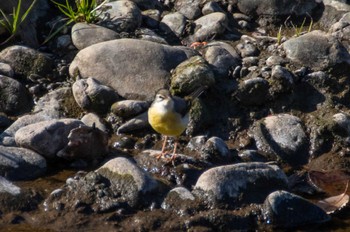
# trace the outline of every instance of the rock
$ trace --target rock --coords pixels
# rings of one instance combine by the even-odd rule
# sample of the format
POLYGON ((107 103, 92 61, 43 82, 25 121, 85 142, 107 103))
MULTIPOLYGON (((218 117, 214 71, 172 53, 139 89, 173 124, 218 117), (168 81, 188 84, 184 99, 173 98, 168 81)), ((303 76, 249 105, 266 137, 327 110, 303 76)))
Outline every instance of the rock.
POLYGON ((52 159, 56 156, 56 153, 65 147, 68 143, 68 136, 72 129, 76 128, 84 124, 80 121, 75 119, 60 119, 58 120, 43 121, 37 123, 31 124, 20 129, 15 133, 15 140, 17 145, 26 148, 30 149, 39 153, 47 158, 52 159))
POLYGON ((120 126, 117 131, 117 134, 130 133, 139 130, 147 128, 150 128, 150 125, 148 121, 148 113, 147 111, 127 121, 121 125, 120 126))
POLYGON ((167 33, 172 33, 176 35, 177 37, 181 37, 185 28, 186 22, 186 20, 185 16, 178 12, 174 12, 176 13, 173 13, 165 15, 161 21, 160 26, 159 24, 160 29, 167 33))
MULTIPOLYGON (((13 120, 12 120, 8 117, 4 115, 3 116, 0 112, 0 131, 3 131, 4 128, 8 128, 13 122, 13 120)), ((0 137, 1 139, 1 135, 0 133, 0 137)), ((0 138, 0 142, 1 144, 1 140, 0 138)))
POLYGON ((205 86, 211 86, 215 83, 214 74, 211 68, 205 60, 200 56, 194 56, 185 61, 178 65, 172 73, 171 84, 170 90, 176 95, 180 94, 183 96, 188 95, 193 92, 200 87, 205 86))
POLYGON ((71 33, 72 41, 75 47, 80 50, 94 44, 119 38, 119 34, 114 31, 104 27, 93 24, 81 23, 76 23, 73 27, 71 33))
POLYGON ((17 115, 21 113, 23 113, 29 110, 30 102, 29 97, 27 91, 23 85, 19 82, 12 78, 0 75, 0 112, 2 112, 6 113, 10 115, 17 115))
POLYGON ((130 100, 122 100, 124 101, 119 101, 114 103, 111 107, 111 112, 115 114, 120 117, 125 118, 130 118, 140 114, 149 109, 150 103, 146 101, 130 100))
POLYGON ((241 63, 241 59, 234 48, 230 45, 226 43, 222 42, 210 42, 204 49, 203 56, 206 61, 211 65, 214 67, 214 71, 220 75, 223 76, 227 76, 229 72, 230 71, 235 69, 241 63))
POLYGON ((93 125, 92 127, 86 126, 81 126, 81 125, 77 128, 75 128, 70 131, 68 137, 68 141, 67 145, 61 151, 57 152, 57 156, 63 158, 70 160, 75 160, 80 159, 86 161, 95 161, 100 159, 106 155, 108 151, 108 134, 100 130, 93 125))
POLYGON ((211 40, 218 35, 224 33, 228 26, 228 21, 227 16, 223 13, 219 12, 215 12, 201 17, 198 19, 194 21, 195 25, 196 25, 194 34, 189 37, 189 44, 194 42, 201 41, 206 41, 211 40))
POLYGON ((148 27, 152 28, 156 28, 160 25, 159 24, 161 18, 161 14, 159 10, 154 9, 150 9, 142 12, 142 16, 143 24, 144 24, 148 27))
POLYGON ((38 114, 43 114, 47 116, 52 118, 75 117, 79 117, 82 112, 80 107, 76 102, 73 95, 72 89, 69 87, 62 87, 48 93, 40 98, 36 104, 33 111, 38 114))
POLYGON ((111 105, 119 98, 116 92, 112 88, 103 85, 98 81, 90 77, 86 79, 82 79, 78 80, 73 84, 72 89, 74 97, 78 105, 83 109, 87 111, 99 113, 105 113, 109 110, 111 105))
POLYGON ((10 180, 28 180, 36 178, 43 175, 46 171, 46 160, 41 156, 35 152, 28 149, 23 148, 11 147, 5 147, 0 145, 0 175, 5 177, 10 180))
POLYGON ((209 205, 216 207, 221 207, 226 205, 226 207, 237 207, 243 204, 262 203, 268 194, 276 190, 285 189, 287 188, 287 178, 281 169, 274 165, 268 165, 264 163, 254 162, 252 163, 243 163, 221 166, 212 168, 204 172, 198 179, 193 191, 194 195, 205 201, 207 201, 209 205))
POLYGON ((107 10, 101 12, 100 17, 103 21, 107 21, 108 23, 107 27, 115 31, 121 32, 126 31, 133 31, 141 25, 142 17, 141 12, 137 5, 133 1, 125 0, 121 0, 119 1, 109 2, 104 5, 104 7, 107 7, 107 10))
POLYGON ((303 165, 307 163, 309 157, 308 152, 308 139, 303 127, 301 120, 297 117, 287 114, 280 114, 278 115, 270 116, 265 118, 259 122, 254 125, 251 132, 254 139, 259 150, 267 154, 274 155, 283 161, 291 165, 303 165))
MULTIPOLYGON (((119 157, 120 158, 115 158, 109 161, 97 170, 96 172, 109 179, 111 183, 114 187, 116 191, 120 193, 130 204, 136 206, 137 203, 143 203, 138 201, 143 199, 140 197, 153 192, 157 187, 157 183, 148 173, 144 171, 140 168, 134 163, 127 159, 119 157)), ((144 199, 143 200, 148 201, 144 199)))
POLYGON ((236 44, 236 48, 240 54, 242 58, 249 57, 251 57, 258 56, 260 52, 256 45, 252 43, 247 41, 248 42, 240 43, 237 46, 236 44))
POLYGON ((336 113, 338 114, 334 114, 332 118, 333 118, 333 122, 336 124, 336 128, 333 128, 334 132, 335 132, 338 134, 345 136, 350 136, 350 115, 343 113, 336 113))
POLYGON ((103 84, 111 87, 117 91, 120 96, 129 99, 141 98, 151 100, 157 89, 163 88, 170 77, 170 70, 174 68, 181 62, 194 55, 194 51, 190 49, 184 48, 173 47, 143 40, 127 39, 120 39, 96 44, 82 50, 78 53, 70 66, 70 75, 74 77, 75 70, 79 70, 81 76, 85 78, 92 76, 103 84), (105 61, 101 64, 99 60, 105 61), (99 63, 98 67, 95 63, 99 63), (144 62, 146 60, 151 62, 144 62))
POLYGON ((330 220, 330 216, 326 214, 323 210, 314 204, 301 197, 291 193, 284 191, 276 191, 268 195, 264 203, 263 210, 263 214, 267 223, 271 225, 280 227, 285 228, 295 228, 300 226, 326 222, 330 220))
POLYGON ((344 63, 350 63, 350 55, 338 40, 332 36, 318 30, 316 30, 298 37, 290 39, 283 43, 283 47, 286 53, 287 57, 294 62, 298 64, 311 67, 315 70, 323 70, 331 67, 337 64, 344 63))
POLYGON ((270 83, 270 92, 272 96, 275 96, 280 94, 289 92, 293 87, 294 83, 294 80, 293 75, 290 71, 283 67, 279 65, 275 65, 277 66, 274 66, 271 73, 271 77, 269 81, 270 83))
POLYGON ((197 18, 200 16, 201 12, 200 6, 201 2, 198 0, 177 0, 176 2, 175 0, 175 5, 174 7, 176 10, 177 11, 183 15, 188 19, 192 20, 197 18))
POLYGON ((202 13, 203 15, 207 15, 211 13, 218 12, 224 12, 218 3, 214 1, 210 1, 206 3, 205 3, 202 9, 202 13))
POLYGON ((228 147, 225 142, 221 138, 217 137, 212 137, 207 140, 202 148, 200 153, 201 157, 202 158, 206 161, 214 163, 228 163, 232 161, 233 157, 230 152, 228 147))
MULTIPOLYGON (((41 201, 42 201, 42 197, 39 193, 32 189, 22 189, 12 183, 4 178, 0 176, 0 206, 1 210, 0 213, 3 214, 8 213, 12 213, 16 211, 30 211, 36 209, 41 201)), ((2 219, 6 219, 3 216, 2 219)), ((4 222, 5 220, 1 220, 4 222)))
POLYGON ((11 77, 14 77, 14 71, 13 69, 9 64, 3 63, 0 62, 0 75, 11 77))
POLYGON ((17 76, 20 78, 25 80, 31 76, 29 75, 38 75, 44 77, 46 77, 52 73, 52 69, 53 63, 52 59, 45 54, 33 49, 23 46, 18 45, 14 45, 6 48, 0 52, 0 62, 6 63, 10 65, 13 69, 16 77, 17 76))
POLYGON ((110 132, 109 131, 109 129, 107 125, 107 122, 103 121, 105 120, 101 118, 97 115, 93 113, 89 113, 85 115, 80 119, 86 125, 90 127, 92 127, 94 126, 100 130, 106 133, 110 132))
POLYGON ((0 194, 7 193, 11 194, 11 195, 15 196, 21 193, 21 189, 17 186, 12 183, 6 179, 4 177, 0 176, 0 194))
POLYGON ((168 43, 164 38, 157 34, 153 31, 149 29, 145 28, 141 28, 137 30, 138 35, 141 40, 146 40, 152 42, 158 43, 161 44, 168 45, 168 43))
POLYGON ((35 114, 31 115, 25 115, 20 117, 9 127, 1 134, 0 135, 0 144, 7 146, 16 146, 16 144, 14 138, 16 131, 23 127, 24 127, 31 124, 52 119, 51 117, 41 114, 35 114))
POLYGON ((159 7, 159 2, 156 0, 133 0, 133 2, 137 4, 137 6, 141 8, 142 9, 156 9, 154 8, 159 7))
POLYGON ((161 207, 165 210, 171 210, 176 212, 182 215, 190 215, 192 209, 199 206, 197 205, 196 207, 196 203, 194 195, 187 189, 183 187, 177 187, 169 191, 169 192, 162 203, 161 207))
POLYGON ((237 6, 240 12, 250 16, 271 17, 271 19, 282 16, 286 16, 295 15, 299 17, 306 16, 308 13, 311 14, 312 10, 318 6, 319 2, 315 0, 303 2, 296 2, 291 0, 282 2, 277 2, 273 0, 257 0, 259 1, 253 0, 237 0, 237 6))
POLYGON ((261 105, 265 103, 269 98, 269 83, 264 79, 260 77, 255 77, 257 78, 253 78, 242 81, 239 85, 239 87, 235 96, 243 105, 261 105))
POLYGON ((239 153, 238 156, 243 162, 268 162, 268 159, 257 151, 258 150, 244 150, 239 153))

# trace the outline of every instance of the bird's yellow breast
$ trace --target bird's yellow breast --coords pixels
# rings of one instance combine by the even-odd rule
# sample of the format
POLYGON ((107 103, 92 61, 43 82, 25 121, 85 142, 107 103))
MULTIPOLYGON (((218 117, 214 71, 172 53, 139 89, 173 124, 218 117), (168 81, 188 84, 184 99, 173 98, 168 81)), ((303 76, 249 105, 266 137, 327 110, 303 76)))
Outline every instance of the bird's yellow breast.
POLYGON ((168 136, 178 136, 183 133, 187 126, 187 124, 186 120, 182 118, 180 114, 176 113, 173 111, 161 112, 154 107, 153 108, 151 107, 148 112, 148 119, 150 124, 154 130, 161 134, 168 136))

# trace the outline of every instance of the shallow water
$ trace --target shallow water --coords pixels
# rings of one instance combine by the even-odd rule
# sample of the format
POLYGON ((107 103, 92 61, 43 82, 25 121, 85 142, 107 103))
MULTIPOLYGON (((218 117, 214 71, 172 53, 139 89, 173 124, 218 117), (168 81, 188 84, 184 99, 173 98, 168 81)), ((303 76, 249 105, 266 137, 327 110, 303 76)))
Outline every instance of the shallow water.
MULTIPOLYGON (((31 188, 36 189, 44 195, 43 197, 47 197, 53 190, 58 188, 65 184, 66 178, 74 176, 77 170, 61 170, 49 174, 45 177, 39 178, 35 180, 31 181, 27 181, 15 182, 15 184, 23 188, 31 188)), ((320 226, 318 225, 312 225, 297 229, 296 231, 326 231, 345 232, 350 231, 350 212, 349 207, 343 210, 339 213, 333 215, 331 221, 320 226)), ((27 232, 31 231, 36 232, 48 232, 55 231, 43 226, 35 227, 34 225, 30 225, 25 222, 17 224, 8 224, 4 225, 0 223, 0 232, 4 231, 8 232, 11 231, 16 232, 20 231, 27 232)), ((39 209, 42 213, 42 205, 40 205, 38 210, 26 213, 16 212, 17 215, 21 215, 25 218, 35 218, 39 219, 38 215, 39 209)), ((92 223, 90 227, 85 227, 83 231, 96 231, 96 224, 92 223)), ((111 226, 106 225, 106 229, 111 229, 111 226)), ((54 225, 50 225, 50 228, 54 228, 54 225)), ((313 198, 312 201, 316 201, 313 198)), ((42 223, 38 223, 39 226, 42 223)))

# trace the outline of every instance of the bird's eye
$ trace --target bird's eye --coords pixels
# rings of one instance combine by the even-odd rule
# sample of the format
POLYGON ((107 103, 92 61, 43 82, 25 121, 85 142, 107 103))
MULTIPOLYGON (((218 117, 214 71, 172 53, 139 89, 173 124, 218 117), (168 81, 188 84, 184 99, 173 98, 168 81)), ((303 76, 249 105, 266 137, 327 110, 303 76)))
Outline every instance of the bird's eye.
POLYGON ((160 95, 157 95, 158 100, 164 100, 164 96, 160 95))

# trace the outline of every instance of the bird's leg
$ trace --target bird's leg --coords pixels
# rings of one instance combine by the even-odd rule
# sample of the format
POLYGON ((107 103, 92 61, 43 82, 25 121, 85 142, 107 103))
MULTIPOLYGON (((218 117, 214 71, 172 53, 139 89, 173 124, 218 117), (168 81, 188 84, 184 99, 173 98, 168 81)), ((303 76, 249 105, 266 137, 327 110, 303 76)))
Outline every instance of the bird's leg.
POLYGON ((161 154, 157 155, 156 158, 159 159, 165 156, 167 152, 166 150, 165 152, 165 149, 167 141, 167 136, 164 136, 164 140, 161 152, 161 154))
POLYGON ((174 161, 175 160, 177 155, 176 152, 177 147, 178 143, 178 141, 176 138, 175 141, 173 153, 171 157, 170 156, 170 161, 174 161))

